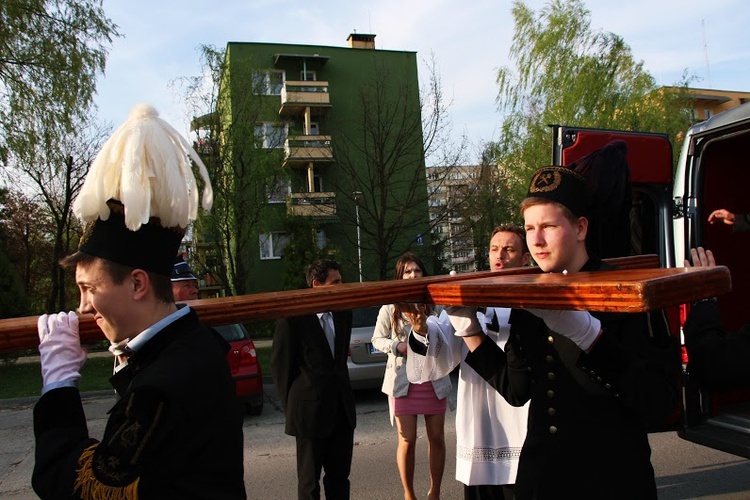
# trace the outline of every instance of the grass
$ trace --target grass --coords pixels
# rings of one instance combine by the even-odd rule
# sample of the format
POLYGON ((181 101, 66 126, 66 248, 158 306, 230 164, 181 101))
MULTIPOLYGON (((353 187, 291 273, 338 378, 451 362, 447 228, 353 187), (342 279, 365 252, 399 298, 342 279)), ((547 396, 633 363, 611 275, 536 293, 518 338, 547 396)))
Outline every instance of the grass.
MULTIPOLYGON (((42 380, 39 362, 10 363, 0 364, 0 399, 27 397, 39 395, 42 387, 42 380)), ((88 358, 81 372, 82 377, 79 387, 81 391, 90 391, 112 389, 108 381, 112 373, 113 361, 111 357, 88 358)))
MULTIPOLYGON (((0 363, 0 399, 5 399, 38 396, 41 390, 42 382, 39 362, 16 362, 12 363, 0 363)), ((112 356, 88 358, 82 370, 82 376, 79 387, 82 392, 89 391, 108 390, 112 389, 109 379, 112 374, 113 362, 112 356)), ((271 373, 270 369, 271 347, 266 347, 256 348, 263 375, 268 377, 271 373)))
POLYGON ((261 368, 261 372, 264 377, 271 377, 271 367, 270 369, 271 361, 271 347, 266 347, 258 348, 256 345, 256 351, 261 368))

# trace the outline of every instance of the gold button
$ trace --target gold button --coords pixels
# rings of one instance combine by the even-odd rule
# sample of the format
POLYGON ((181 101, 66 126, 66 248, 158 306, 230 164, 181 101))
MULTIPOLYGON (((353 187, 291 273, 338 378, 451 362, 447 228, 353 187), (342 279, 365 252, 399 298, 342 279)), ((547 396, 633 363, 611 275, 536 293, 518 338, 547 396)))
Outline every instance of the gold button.
POLYGON ((554 408, 548 408, 548 414, 551 416, 555 416, 556 414, 556 409, 554 408))
POLYGON ((545 361, 548 363, 552 363, 554 361, 554 357, 552 355, 548 355, 545 357, 545 361))
POLYGON ((607 390, 611 389, 611 384, 607 383, 606 383, 604 387, 606 388, 604 389, 609 389, 607 390))
POLYGON ((557 427, 555 426, 550 426, 549 429, 549 433, 551 434, 555 434, 557 431, 557 427))
POLYGON ((595 371, 591 370, 590 372, 590 376, 593 378, 597 376, 596 375, 595 371))
POLYGON ((554 396, 555 395, 553 390, 548 390, 547 393, 547 397, 549 398, 553 398, 554 396))
POLYGON ((602 377, 596 377, 596 381, 600 383, 603 381, 602 377))
POLYGON ((548 372, 547 376, 548 380, 554 380, 555 378, 555 373, 553 372, 548 372))
POLYGON ((548 340, 547 338, 548 343, 552 344, 553 342, 554 344, 554 337, 552 336, 548 336, 548 340))

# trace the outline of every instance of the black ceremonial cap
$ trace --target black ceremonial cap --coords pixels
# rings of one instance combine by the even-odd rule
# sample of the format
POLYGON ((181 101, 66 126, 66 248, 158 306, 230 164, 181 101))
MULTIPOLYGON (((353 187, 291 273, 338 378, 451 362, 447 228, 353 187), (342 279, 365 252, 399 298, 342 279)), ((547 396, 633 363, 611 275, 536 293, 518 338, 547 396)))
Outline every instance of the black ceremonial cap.
POLYGON ((571 211, 576 216, 587 216, 592 201, 591 194, 585 178, 570 168, 557 166, 547 166, 539 169, 533 174, 526 198, 541 198, 560 203, 571 211))

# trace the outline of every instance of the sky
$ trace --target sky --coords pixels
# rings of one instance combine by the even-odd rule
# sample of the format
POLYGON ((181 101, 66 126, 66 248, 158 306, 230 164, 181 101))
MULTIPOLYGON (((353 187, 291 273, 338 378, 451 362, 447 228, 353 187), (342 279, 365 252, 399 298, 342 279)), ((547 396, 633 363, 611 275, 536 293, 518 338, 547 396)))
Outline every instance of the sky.
MULTIPOLYGON (((345 47, 350 32, 375 34, 376 49, 417 52, 418 61, 428 60, 433 53, 446 98, 451 101, 450 114, 454 133, 465 133, 476 151, 481 143, 496 139, 501 117, 496 105, 497 87, 495 80, 498 69, 509 64, 508 55, 514 31, 511 0, 318 0, 310 3, 297 0, 217 0, 210 2, 191 0, 104 0, 104 12, 117 25, 122 36, 115 39, 109 54, 105 75, 98 80, 96 101, 99 118, 116 127, 125 120, 134 103, 149 102, 178 130, 187 136, 190 118, 174 85, 176 79, 200 75, 199 46, 204 44, 224 48, 229 41, 303 44, 345 47)), ((660 85, 674 85, 686 72, 696 78, 691 87, 750 92, 750 7, 745 0, 583 0, 591 15, 591 29, 619 34, 660 85)), ((548 1, 528 0, 524 3, 535 11, 544 7, 548 1)))

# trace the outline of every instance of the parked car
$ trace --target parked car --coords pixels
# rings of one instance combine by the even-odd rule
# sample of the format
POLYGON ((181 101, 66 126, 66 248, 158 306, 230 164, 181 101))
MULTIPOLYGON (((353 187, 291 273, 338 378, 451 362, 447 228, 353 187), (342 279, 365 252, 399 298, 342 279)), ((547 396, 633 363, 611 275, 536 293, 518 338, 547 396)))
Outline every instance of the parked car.
MULTIPOLYGON (((681 266, 691 247, 702 246, 713 250, 718 264, 728 266, 732 275, 732 292, 718 297, 723 325, 730 331, 750 321, 746 300, 750 293, 750 267, 746 256, 750 245, 750 233, 733 233, 730 227, 722 224, 711 226, 706 219, 713 210, 725 208, 735 213, 750 213, 750 198, 747 193, 747 165, 742 159, 750 147, 750 103, 745 103, 695 125, 688 130, 673 174, 673 157, 670 144, 664 135, 558 126, 553 126, 553 162, 557 165, 566 165, 615 139, 624 140, 628 145, 627 159, 633 186, 633 208, 631 212, 631 254, 658 254, 663 267, 681 266)), ((708 391, 691 380, 689 370, 683 373, 682 403, 675 424, 682 438, 717 449, 750 458, 750 424, 749 413, 750 391, 708 391)), ((681 323, 688 311, 689 304, 680 308, 671 308, 668 312, 675 334, 679 335, 681 323)))
POLYGON ((374 349, 371 342, 380 306, 353 310, 353 325, 347 362, 352 389, 364 389, 381 388, 387 359, 386 354, 374 349))
POLYGON ((255 346, 244 326, 240 324, 231 324, 213 327, 230 345, 230 350, 226 356, 230 367, 232 376, 235 382, 236 394, 243 404, 248 414, 253 415, 261 415, 263 408, 263 388, 262 371, 257 356, 255 346))

